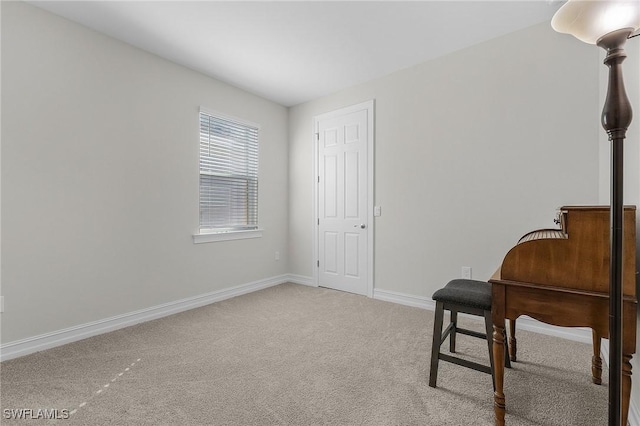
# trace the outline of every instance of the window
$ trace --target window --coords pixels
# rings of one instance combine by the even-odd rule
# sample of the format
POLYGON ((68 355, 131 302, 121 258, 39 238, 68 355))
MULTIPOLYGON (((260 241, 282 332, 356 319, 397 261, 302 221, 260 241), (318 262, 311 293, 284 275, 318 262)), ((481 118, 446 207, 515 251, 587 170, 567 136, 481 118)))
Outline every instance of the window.
POLYGON ((200 110, 199 210, 199 234, 222 232, 256 230, 258 223, 258 136, 259 126, 200 110))

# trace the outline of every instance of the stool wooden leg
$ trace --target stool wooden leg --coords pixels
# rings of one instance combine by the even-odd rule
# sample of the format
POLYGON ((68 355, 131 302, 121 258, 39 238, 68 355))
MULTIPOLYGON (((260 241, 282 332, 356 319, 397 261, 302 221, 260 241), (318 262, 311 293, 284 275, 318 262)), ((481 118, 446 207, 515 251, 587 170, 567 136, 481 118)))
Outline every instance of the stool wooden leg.
POLYGON ((489 355, 493 388, 495 392, 495 388, 496 390, 495 371, 494 357, 493 346, 493 341, 492 337, 493 331, 493 327, 492 316, 491 311, 485 311, 484 313, 485 321, 485 325, 489 355))
POLYGON ((510 361, 517 362, 517 352, 516 329, 516 321, 517 320, 513 319, 509 321, 509 355, 510 361))
POLYGON ((443 302, 436 302, 436 307, 434 321, 431 358, 430 370, 429 387, 436 387, 439 357, 442 340, 442 330, 444 311, 443 302))
POLYGON ((458 312, 451 309, 450 314, 450 319, 453 326, 449 337, 450 349, 449 349, 451 353, 455 353, 456 340, 457 322, 457 316, 458 312))
POLYGON ((505 418, 506 404, 504 392, 504 370, 503 366, 504 360, 504 319, 500 320, 501 316, 499 311, 496 322, 498 323, 493 326, 493 345, 494 349, 493 353, 497 367, 496 369, 495 380, 496 384, 494 392, 494 404, 495 426, 505 426, 505 418))
POLYGON ((591 367, 592 375, 592 383, 599 385, 602 383, 602 370, 601 347, 601 339, 598 333, 594 330, 592 330, 593 353, 592 360, 592 369, 591 367))

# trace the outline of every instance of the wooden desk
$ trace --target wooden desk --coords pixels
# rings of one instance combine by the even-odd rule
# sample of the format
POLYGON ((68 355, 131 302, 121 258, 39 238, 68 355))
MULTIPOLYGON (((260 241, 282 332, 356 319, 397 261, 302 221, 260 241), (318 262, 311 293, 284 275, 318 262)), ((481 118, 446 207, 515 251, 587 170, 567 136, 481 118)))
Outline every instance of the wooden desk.
MULTIPOLYGON (((505 318, 510 320, 511 361, 516 359, 515 322, 520 315, 526 315, 548 324, 573 327, 590 327, 593 331, 592 377, 594 383, 600 384, 602 368, 600 356, 600 340, 609 336, 608 314, 609 310, 608 278, 609 260, 609 206, 580 206, 576 207, 562 207, 558 222, 562 229, 534 231, 526 235, 507 253, 500 268, 489 281, 492 285, 493 349, 495 371, 495 386, 494 399, 495 425, 505 425, 504 363, 504 342, 505 318)), ((623 308, 622 421, 626 426, 631 388, 631 359, 636 350, 637 302, 635 292, 635 257, 636 247, 635 206, 627 206, 624 213, 623 308)))
MULTIPOLYGON (((608 326, 608 314, 609 304, 608 295, 548 286, 533 285, 496 279, 491 279, 492 289, 493 349, 496 387, 494 397, 495 424, 501 426, 505 424, 504 361, 504 342, 505 318, 514 321, 521 315, 527 315, 546 323, 561 326, 592 327, 594 339, 594 356, 592 360, 592 369, 593 381, 597 383, 600 379, 601 371, 600 348, 600 338, 607 338, 609 333, 608 326)), ((636 350, 636 326, 637 302, 632 298, 625 297, 623 303, 623 337, 622 424, 626 425, 627 420, 631 388, 631 359, 636 350)))

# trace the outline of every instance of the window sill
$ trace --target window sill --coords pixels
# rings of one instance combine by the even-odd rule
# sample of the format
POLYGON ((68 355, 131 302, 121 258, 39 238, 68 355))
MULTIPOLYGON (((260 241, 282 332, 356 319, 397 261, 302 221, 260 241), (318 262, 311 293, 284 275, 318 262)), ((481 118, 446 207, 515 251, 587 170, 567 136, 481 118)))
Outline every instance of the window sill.
POLYGON ((263 229, 257 229, 253 230, 231 231, 216 232, 195 234, 194 233, 193 238, 194 244, 208 243, 213 242, 226 241, 244 239, 261 238, 262 236, 263 229))

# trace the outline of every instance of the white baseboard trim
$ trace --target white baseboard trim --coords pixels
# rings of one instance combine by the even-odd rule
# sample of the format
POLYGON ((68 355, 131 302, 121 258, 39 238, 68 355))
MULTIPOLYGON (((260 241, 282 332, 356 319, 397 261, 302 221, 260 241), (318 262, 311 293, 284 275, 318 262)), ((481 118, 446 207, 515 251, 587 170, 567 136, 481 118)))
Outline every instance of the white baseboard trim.
POLYGON ((292 282, 292 277, 287 274, 236 286, 147 308, 140 310, 44 334, 0 345, 0 361, 4 361, 62 345, 137 324, 206 305, 263 289, 288 282, 292 282))
POLYGON ((373 298, 379 300, 425 309, 431 310, 435 310, 435 302, 430 298, 419 296, 410 295, 402 293, 386 290, 378 289, 374 289, 374 293, 373 298))
MULTIPOLYGON (((184 311, 288 282, 302 285, 315 286, 311 277, 293 274, 282 275, 192 297, 72 327, 0 345, 0 361, 4 361, 87 338, 184 311)), ((591 333, 589 329, 555 327, 539 322, 527 317, 520 317, 517 328, 591 344, 591 333)), ((431 298, 378 289, 374 289, 374 299, 435 311, 435 303, 431 298)), ((640 393, 640 387, 636 386, 631 398, 629 417, 629 426, 640 426, 640 401, 639 397, 634 399, 634 395, 640 393)), ((608 363, 608 342, 603 340, 602 349, 603 360, 608 363)))
POLYGON ((591 329, 582 327, 562 327, 550 325, 536 320, 527 316, 523 316, 517 319, 517 328, 542 334, 558 337, 591 345, 592 343, 592 333, 591 329))
POLYGON ((292 283, 309 286, 316 287, 317 287, 313 282, 313 278, 311 277, 294 274, 288 274, 285 276, 287 279, 287 281, 292 283))
MULTIPOLYGON (((570 327, 559 327, 543 323, 526 316, 523 316, 517 319, 517 329, 525 330, 547 335, 558 337, 590 344, 592 341, 592 335, 591 330, 587 328, 570 327)), ((374 289, 374 299, 382 300, 386 301, 429 310, 435 310, 435 303, 430 297, 417 296, 386 290, 374 289)), ((480 318, 473 316, 468 316, 471 318, 480 318)))

